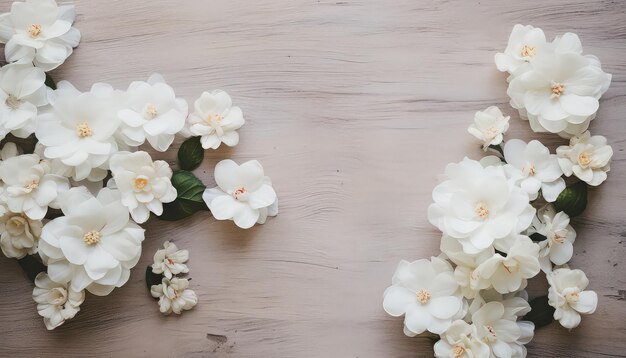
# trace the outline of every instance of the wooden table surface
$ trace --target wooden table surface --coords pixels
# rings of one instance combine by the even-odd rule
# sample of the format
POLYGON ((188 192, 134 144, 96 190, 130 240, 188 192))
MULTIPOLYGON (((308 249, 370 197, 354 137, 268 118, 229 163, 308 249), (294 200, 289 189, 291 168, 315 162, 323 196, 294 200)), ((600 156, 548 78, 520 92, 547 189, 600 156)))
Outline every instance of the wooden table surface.
MULTIPOLYGON (((53 332, 47 332, 31 298, 32 287, 14 261, 0 258, 0 356, 15 357, 143 357, 432 357, 432 339, 404 337, 401 319, 391 318, 382 309, 382 296, 400 259, 414 260, 438 254, 440 234, 425 219, 431 192, 447 163, 482 155, 475 140, 466 131, 475 111, 496 104, 513 117, 508 137, 528 139, 534 134, 507 103, 505 76, 496 70, 492 57, 504 48, 513 25, 520 22, 542 27, 550 38, 569 30, 580 34, 586 52, 597 55, 614 79, 591 126, 592 132, 605 135, 616 152, 608 181, 593 192, 587 212, 573 223, 578 233, 572 266, 585 270, 600 298, 596 314, 584 317, 581 326, 570 332, 556 324, 540 329, 528 348, 530 357, 626 357, 625 165, 626 41, 626 1, 571 1, 265 0, 211 1, 123 0, 109 1, 77 0, 77 25, 84 38, 67 63, 52 74, 56 80, 67 79, 83 90, 100 80, 122 88, 157 71, 191 104, 203 90, 222 89, 228 91, 247 117, 238 147, 209 151, 197 175, 212 187, 214 166, 220 159, 259 160, 273 180, 280 199, 280 215, 248 231, 236 229, 232 222, 217 222, 204 212, 174 224, 152 219, 147 225, 144 253, 126 286, 103 298, 89 295, 76 318, 53 332), (180 316, 163 317, 145 287, 144 272, 156 249, 167 239, 190 251, 191 286, 200 298, 195 309, 180 316)), ((174 163, 179 139, 168 153, 154 156, 174 163)), ((530 293, 537 296, 545 287, 544 278, 538 278, 530 293)), ((555 147, 564 140, 546 134, 540 137, 555 147)), ((0 10, 7 11, 11 2, 2 0, 0 10)))

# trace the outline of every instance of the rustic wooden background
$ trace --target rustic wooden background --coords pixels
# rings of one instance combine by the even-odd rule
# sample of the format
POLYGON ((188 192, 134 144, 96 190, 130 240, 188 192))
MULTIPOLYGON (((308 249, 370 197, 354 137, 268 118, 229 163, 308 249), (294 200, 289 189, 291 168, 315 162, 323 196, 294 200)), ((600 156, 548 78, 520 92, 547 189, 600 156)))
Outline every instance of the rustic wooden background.
MULTIPOLYGON (((197 175, 212 186, 212 168, 220 159, 259 160, 272 178, 280 199, 281 215, 249 231, 237 230, 231 222, 217 222, 204 212, 176 224, 150 220, 143 255, 128 284, 104 299, 89 295, 77 318, 51 333, 46 331, 31 299, 32 287, 14 261, 0 258, 0 356, 16 357, 152 356, 159 357, 432 357, 431 339, 404 337, 401 320, 387 316, 381 308, 382 296, 400 259, 416 259, 438 254, 439 234, 425 219, 431 191, 446 163, 481 154, 474 139, 465 132, 475 111, 496 104, 513 117, 509 137, 531 138, 532 132, 507 104, 505 76, 494 69, 493 55, 504 48, 513 24, 520 22, 542 27, 550 37, 569 30, 580 34, 587 53, 597 54, 614 80, 590 129, 607 136, 616 153, 608 182, 592 192, 589 210, 573 224, 579 233, 572 265, 585 270, 600 298, 597 314, 584 318, 580 327, 570 332, 555 324, 540 330, 529 347, 530 357, 626 357, 625 177, 626 29, 625 1, 564 1, 272 0, 207 1, 77 0, 77 25, 84 39, 69 61, 52 75, 58 80, 66 79, 83 89, 100 80, 124 89, 131 80, 145 79, 153 72, 160 72, 190 104, 203 90, 225 89, 243 109, 247 122, 241 131, 240 146, 210 151, 197 175), (156 249, 167 239, 191 251, 191 285, 200 298, 197 308, 181 316, 163 317, 145 288, 144 271, 156 249)), ((179 140, 168 154, 157 156, 174 162, 179 140)), ((564 141, 552 136, 541 137, 554 146, 564 141)), ((543 284, 539 278, 532 295, 538 295, 543 284)), ((11 2, 2 0, 0 11, 7 11, 11 2)))

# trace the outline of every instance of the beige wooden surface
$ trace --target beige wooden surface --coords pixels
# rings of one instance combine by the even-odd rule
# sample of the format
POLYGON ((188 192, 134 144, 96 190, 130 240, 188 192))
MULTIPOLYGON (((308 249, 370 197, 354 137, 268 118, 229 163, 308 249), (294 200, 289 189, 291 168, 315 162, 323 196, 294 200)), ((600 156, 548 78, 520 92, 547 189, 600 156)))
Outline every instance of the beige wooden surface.
MULTIPOLYGON (((31 299, 31 287, 14 261, 0 257, 0 356, 15 357, 135 357, 432 357, 431 339, 404 337, 401 320, 387 316, 381 308, 382 296, 400 259, 418 259, 438 254, 439 234, 425 219, 431 191, 447 163, 481 155, 476 142, 466 132, 475 111, 496 103, 513 118, 509 137, 531 138, 530 129, 507 104, 505 76, 495 70, 493 55, 504 48, 513 24, 520 22, 542 27, 550 37, 569 30, 580 34, 586 52, 597 55, 614 80, 590 129, 608 137, 616 152, 608 181, 592 193, 588 212, 573 223, 578 233, 572 265, 585 270, 600 298, 598 310, 571 333, 555 324, 540 330, 529 347, 530 357, 626 357, 625 201, 626 3, 622 1, 584 1, 256 0, 182 1, 146 0, 77 1, 77 25, 84 39, 69 61, 52 75, 58 80, 66 78, 82 89, 99 80, 124 89, 131 80, 145 79, 153 72, 160 72, 190 104, 203 90, 220 88, 229 92, 246 116, 239 147, 209 152, 197 174, 209 185, 213 185, 212 169, 219 159, 231 158, 241 161, 257 158, 272 178, 280 200, 280 216, 248 231, 237 230, 231 222, 216 222, 205 212, 175 224, 150 220, 143 254, 127 285, 104 299, 89 295, 77 318, 51 333, 46 331, 31 299), (197 308, 179 317, 163 317, 145 287, 144 272, 155 251, 166 239, 191 250, 191 285, 200 298, 197 308)), ((157 156, 173 163, 179 140, 168 154, 157 156)), ((552 136, 542 136, 552 146, 563 142, 552 136)), ((7 11, 10 1, 1 0, 0 10, 7 11)))

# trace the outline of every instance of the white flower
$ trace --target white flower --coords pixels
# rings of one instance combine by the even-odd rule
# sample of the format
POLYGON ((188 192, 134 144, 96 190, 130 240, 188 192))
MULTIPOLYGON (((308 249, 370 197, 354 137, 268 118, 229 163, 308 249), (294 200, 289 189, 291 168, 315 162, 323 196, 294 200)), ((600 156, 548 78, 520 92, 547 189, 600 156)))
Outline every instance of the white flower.
POLYGON ((184 264, 189 258, 189 254, 188 250, 178 250, 177 246, 173 243, 166 241, 164 244, 164 249, 157 250, 154 256, 154 262, 152 266, 152 271, 157 274, 163 274, 166 278, 171 279, 173 275, 189 272, 189 268, 184 264))
POLYGON ((452 163, 447 166, 445 172, 445 180, 434 189, 432 194, 434 202, 428 209, 428 218, 431 223, 436 226, 445 234, 455 238, 461 242, 466 253, 475 254, 493 245, 501 251, 507 251, 507 238, 515 235, 526 229, 531 223, 535 210, 529 203, 528 195, 518 187, 508 182, 504 171, 501 166, 491 166, 483 167, 479 162, 466 158, 458 164, 452 163))
POLYGON ((468 129, 468 132, 483 142, 483 149, 486 150, 489 146, 501 144, 503 140, 503 134, 509 129, 509 116, 504 116, 499 108, 495 106, 491 106, 482 111, 476 111, 473 122, 468 129))
POLYGON ((483 289, 492 286, 498 293, 507 293, 516 291, 526 286, 526 280, 533 277, 539 273, 540 269, 540 265, 538 260, 539 246, 533 242, 527 237, 520 235, 505 257, 499 254, 495 254, 489 259, 480 264, 472 274, 472 289, 483 289))
POLYGON ((538 196, 539 190, 541 190, 542 195, 547 202, 555 202, 558 196, 565 188, 565 182, 561 177, 563 173, 559 165, 556 155, 550 153, 548 148, 536 140, 532 140, 528 144, 518 139, 511 139, 504 145, 504 157, 507 163, 505 170, 508 176, 528 194, 531 200, 535 200, 538 196))
POLYGON ((161 160, 153 161, 148 153, 141 151, 135 153, 121 152, 113 155, 110 160, 110 165, 114 181, 122 196, 122 204, 128 208, 133 219, 138 223, 143 223, 147 221, 151 211, 159 217, 163 211, 163 203, 168 203, 176 200, 177 192, 171 183, 172 171, 167 163, 161 160))
POLYGON ((46 162, 41 162, 39 156, 35 154, 27 154, 14 157, 4 160, 0 164, 0 178, 4 183, 6 194, 7 205, 10 211, 18 213, 23 213, 33 220, 39 220, 43 219, 49 207, 58 208, 56 200, 59 193, 68 189, 69 185, 68 180, 60 175, 50 174, 50 169, 46 162))
POLYGON ((51 110, 39 116, 37 120, 36 137, 45 148, 44 153, 46 158, 59 160, 68 167, 74 180, 79 181, 85 179, 92 181, 102 180, 107 174, 109 156, 118 151, 118 145, 114 137, 120 123, 117 113, 121 99, 121 93, 104 84, 95 84, 90 92, 82 93, 67 82, 63 81, 58 84, 58 89, 54 91, 51 97, 51 110))
POLYGON ((469 254, 463 251, 463 247, 459 241, 447 235, 443 235, 440 246, 441 251, 456 265, 454 272, 454 276, 465 298, 473 298, 477 295, 479 291, 472 288, 471 284, 472 280, 472 274, 477 267, 483 262, 492 257, 495 253, 494 247, 490 247, 476 254, 469 254))
POLYGON ((505 315, 504 307, 501 302, 494 301, 486 304, 472 315, 473 324, 476 328, 476 335, 478 339, 484 341, 490 348, 493 357, 504 358, 514 357, 513 353, 514 349, 511 345, 516 345, 522 334, 520 326, 516 322, 505 315))
POLYGON ((139 146, 147 140, 154 149, 162 152, 167 150, 173 141, 175 135, 184 127, 188 112, 188 105, 184 99, 176 97, 173 88, 166 84, 162 76, 155 74, 149 78, 147 82, 139 81, 131 83, 127 91, 128 100, 125 108, 120 110, 118 114, 123 124, 121 131, 125 142, 132 146, 139 146))
POLYGON ((475 297, 468 309, 468 315, 472 315, 486 304, 490 302, 500 302, 504 308, 504 317, 510 320, 514 321, 530 312, 531 308, 528 302, 528 296, 527 291, 523 290, 507 294, 500 294, 494 289, 480 290, 480 294, 475 297))
POLYGON ((0 69, 0 139, 4 138, 10 132, 19 137, 26 138, 35 131, 35 118, 38 112, 38 107, 44 106, 48 103, 45 82, 45 73, 40 69, 35 67, 31 64, 16 63, 7 65, 0 69))
POLYGON ((541 54, 530 64, 527 71, 518 75, 511 80, 507 93, 511 99, 511 105, 515 108, 520 110, 522 115, 528 116, 535 131, 557 133, 563 136, 569 136, 579 134, 586 130, 591 120, 598 109, 599 104, 598 100, 607 88, 612 75, 604 73, 594 60, 574 52, 553 52, 541 54))
POLYGON ((83 303, 85 295, 83 290, 77 291, 67 284, 54 282, 45 272, 40 272, 35 279, 35 287, 33 291, 33 299, 38 303, 37 308, 39 315, 44 317, 44 322, 48 330, 52 330, 63 324, 67 320, 73 318, 80 310, 80 305, 83 303))
POLYGON ((548 272, 552 271, 552 266, 551 262, 558 266, 563 265, 570 261, 573 255, 573 246, 576 236, 576 232, 570 224, 570 218, 565 212, 557 212, 552 205, 547 205, 538 212, 537 216, 533 221, 532 230, 546 237, 546 240, 539 242, 540 249, 539 256, 539 260, 543 271, 548 272))
POLYGON ((610 170, 610 164, 613 153, 611 146, 607 144, 607 140, 604 136, 598 135, 591 136, 590 132, 587 131, 581 135, 570 139, 569 146, 561 146, 557 148, 558 161, 565 175, 569 177, 573 174, 583 181, 592 186, 597 186, 606 180, 608 171, 610 170))
POLYGON ((11 213, 9 212, 0 217, 0 232, 2 233, 0 239, 0 247, 3 253, 6 257, 19 259, 29 254, 35 254, 37 251, 39 238, 43 225, 41 220, 32 220, 22 213, 11 213))
POLYGON ((457 283, 454 278, 451 265, 447 262, 434 256, 431 260, 423 259, 412 262, 401 260, 392 279, 392 286, 385 289, 383 307, 388 314, 395 317, 405 315, 404 323, 408 331, 413 334, 419 334, 427 330, 436 334, 440 334, 446 331, 453 321, 460 318, 464 315, 462 297, 457 283))
POLYGON ((239 165, 231 160, 223 160, 215 166, 215 180, 218 186, 211 189, 207 189, 203 195, 203 199, 207 204, 213 216, 218 220, 233 220, 238 227, 246 229, 251 227, 256 223, 264 223, 267 216, 275 216, 277 212, 277 197, 270 180, 264 174, 263 168, 258 161, 252 160, 239 165))
POLYGON ((440 340, 434 344, 434 349, 435 357, 440 358, 487 358, 491 355, 489 346, 477 338, 476 325, 471 325, 462 320, 457 320, 451 324, 447 331, 442 334, 440 340))
POLYGON ((193 136, 201 136, 201 144, 204 149, 217 149, 221 143, 231 147, 237 145, 239 141, 239 135, 236 131, 244 125, 245 121, 240 107, 232 106, 232 101, 229 95, 225 92, 217 90, 212 92, 203 92, 200 98, 194 102, 194 112, 188 117, 189 133, 193 136))
POLYGON ((162 283, 158 285, 151 286, 151 292, 152 296, 159 299, 160 312, 164 314, 171 314, 169 313, 181 314, 183 310, 190 310, 196 305, 198 300, 196 294, 193 290, 188 289, 189 283, 188 279, 178 278, 176 277, 171 279, 163 278, 162 283))
POLYGON ((102 189, 97 197, 93 197, 86 188, 71 188, 62 197, 61 206, 64 216, 54 219, 45 225, 41 234, 39 251, 48 267, 48 273, 55 282, 71 282, 72 289, 79 291, 86 289, 93 294, 101 296, 107 295, 116 287, 120 287, 128 281, 130 269, 136 265, 141 253, 141 244, 144 239, 144 230, 129 219, 128 210, 121 204, 119 192, 106 188, 102 189))
POLYGON ((497 53, 495 56, 495 62, 498 70, 512 74, 516 72, 521 67, 529 62, 534 60, 538 52, 542 52, 547 44, 545 35, 540 28, 535 28, 530 25, 526 25, 516 24, 510 35, 508 43, 504 53, 497 53))
POLYGON ((63 63, 72 53, 74 47, 78 46, 81 36, 79 31, 72 26, 75 18, 74 5, 64 5, 58 6, 54 0, 27 0, 23 2, 16 2, 12 4, 11 12, 0 15, 0 43, 5 43, 5 56, 8 62, 20 61, 25 62, 32 62, 38 67, 46 71, 54 69, 63 63))
POLYGON ((554 315, 554 319, 558 320, 563 327, 570 329, 577 327, 580 323, 581 319, 581 314, 592 314, 596 310, 598 298, 596 292, 589 290, 585 290, 589 282, 584 272, 578 269, 572 270, 565 268, 559 268, 548 274, 547 278, 550 285, 548 292, 549 304, 556 309, 554 315))

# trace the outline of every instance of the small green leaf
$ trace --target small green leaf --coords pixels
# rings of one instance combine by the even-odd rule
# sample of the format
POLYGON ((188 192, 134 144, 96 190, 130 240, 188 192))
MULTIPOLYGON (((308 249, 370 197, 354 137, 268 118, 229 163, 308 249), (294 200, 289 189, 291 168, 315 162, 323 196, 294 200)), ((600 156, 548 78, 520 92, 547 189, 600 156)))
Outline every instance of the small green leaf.
POLYGON ((152 267, 148 266, 146 270, 146 276, 145 274, 146 283, 149 293, 151 290, 151 286, 161 284, 164 276, 160 274, 156 274, 152 271, 152 267))
POLYGON ((201 144, 200 137, 191 137, 183 142, 178 152, 178 157, 180 168, 184 170, 192 170, 198 167, 202 162, 204 158, 204 149, 201 144))
POLYGON ((587 205, 587 192, 588 187, 586 183, 581 181, 569 186, 561 192, 554 204, 556 210, 565 212, 567 214, 571 217, 579 215, 584 211, 587 205))
POLYGON ((184 170, 180 170, 173 173, 171 183, 176 188, 178 194, 176 200, 170 203, 164 204, 164 209, 163 214, 158 218, 168 221, 174 221, 186 218, 201 210, 209 210, 202 198, 204 192, 206 187, 193 173, 184 170))
POLYGON ((535 324, 535 328, 539 328, 547 325, 554 321, 553 317, 555 310, 553 307, 548 304, 548 296, 543 296, 532 299, 529 303, 531 307, 531 311, 521 319, 533 322, 535 324))
POLYGON ((52 77, 47 73, 46 74, 45 85, 50 88, 54 90, 58 89, 57 88, 56 83, 52 77))

